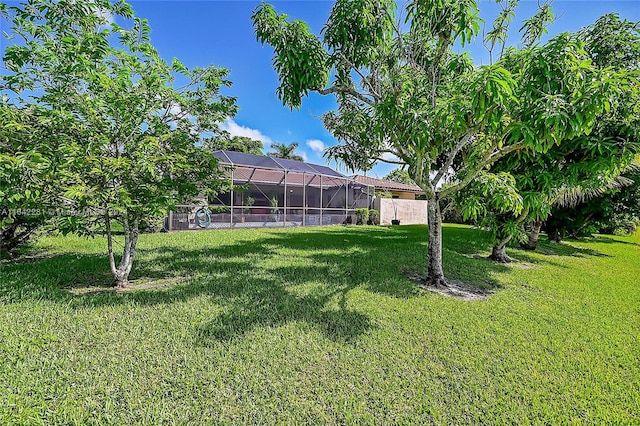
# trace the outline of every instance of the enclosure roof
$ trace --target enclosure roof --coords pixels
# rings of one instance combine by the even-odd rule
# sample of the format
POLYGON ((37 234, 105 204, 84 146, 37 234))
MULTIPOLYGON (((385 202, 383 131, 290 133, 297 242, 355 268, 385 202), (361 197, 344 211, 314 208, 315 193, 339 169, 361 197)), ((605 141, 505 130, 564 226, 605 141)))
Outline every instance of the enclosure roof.
POLYGON ((237 166, 272 169, 293 172, 322 175, 334 177, 347 178, 344 175, 326 166, 314 164, 298 161, 267 156, 250 154, 223 150, 213 152, 214 156, 219 159, 221 163, 237 166))
POLYGON ((379 179, 361 175, 351 176, 356 182, 365 185, 372 186, 378 189, 389 191, 395 191, 410 192, 418 194, 423 194, 424 192, 420 187, 413 185, 409 185, 392 181, 379 179))

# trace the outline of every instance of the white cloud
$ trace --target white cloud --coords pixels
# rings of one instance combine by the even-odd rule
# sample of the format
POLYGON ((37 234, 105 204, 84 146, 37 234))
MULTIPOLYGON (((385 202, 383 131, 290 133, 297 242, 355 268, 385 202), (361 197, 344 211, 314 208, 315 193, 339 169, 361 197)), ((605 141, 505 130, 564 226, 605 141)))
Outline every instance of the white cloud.
POLYGON ((173 116, 178 116, 182 114, 182 109, 180 105, 176 103, 171 103, 168 113, 173 116))
POLYGON ((263 134, 258 130, 237 124, 234 120, 229 119, 220 125, 220 128, 228 132, 233 136, 243 136, 248 137, 252 139, 261 141, 265 149, 269 147, 273 142, 271 138, 263 134))
POLYGON ((110 29, 112 24, 115 22, 115 16, 110 11, 102 9, 96 6, 94 10, 95 15, 102 19, 103 21, 99 26, 99 30, 110 29))
POLYGON ((395 155, 391 153, 387 152, 386 152, 382 154, 382 159, 388 161, 399 161, 399 158, 395 155))
POLYGON ((320 140, 314 139, 306 141, 306 145, 313 151, 317 153, 322 153, 326 149, 326 145, 320 140))

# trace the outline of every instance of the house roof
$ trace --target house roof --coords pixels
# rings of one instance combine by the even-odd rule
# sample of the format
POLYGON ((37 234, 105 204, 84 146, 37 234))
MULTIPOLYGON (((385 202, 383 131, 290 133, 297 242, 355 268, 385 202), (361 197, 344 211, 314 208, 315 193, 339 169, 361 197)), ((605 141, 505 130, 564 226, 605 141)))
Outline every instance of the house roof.
POLYGON ((275 157, 243 153, 223 150, 213 152, 213 155, 220 160, 221 163, 241 167, 261 169, 269 169, 283 171, 327 176, 331 177, 346 178, 346 176, 326 166, 275 157))
POLYGON ((369 186, 373 186, 377 189, 388 191, 394 191, 409 192, 419 194, 424 194, 424 191, 419 187, 415 185, 410 185, 387 180, 378 179, 367 176, 360 175, 356 175, 351 177, 358 183, 369 186))

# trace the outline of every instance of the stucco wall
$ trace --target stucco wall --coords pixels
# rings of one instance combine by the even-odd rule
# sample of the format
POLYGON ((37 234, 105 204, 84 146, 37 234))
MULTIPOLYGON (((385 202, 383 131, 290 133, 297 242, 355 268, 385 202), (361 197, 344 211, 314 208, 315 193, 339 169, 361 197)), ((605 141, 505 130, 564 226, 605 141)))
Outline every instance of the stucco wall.
POLYGON ((374 201, 374 208, 380 211, 380 225, 390 225, 392 220, 396 218, 400 220, 400 225, 411 224, 427 224, 427 201, 423 200, 389 199, 391 198, 376 198, 374 201))
POLYGON ((401 199, 407 199, 414 200, 415 198, 415 193, 410 192, 396 191, 392 191, 390 192, 394 195, 392 196, 396 196, 401 199))

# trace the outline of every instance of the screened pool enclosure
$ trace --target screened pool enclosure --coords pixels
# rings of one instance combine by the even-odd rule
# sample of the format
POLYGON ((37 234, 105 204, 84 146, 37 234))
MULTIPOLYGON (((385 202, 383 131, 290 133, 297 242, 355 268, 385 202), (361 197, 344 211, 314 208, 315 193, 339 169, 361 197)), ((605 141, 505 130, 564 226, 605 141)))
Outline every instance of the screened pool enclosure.
POLYGON ((358 183, 326 166, 278 158, 227 151, 215 151, 215 155, 233 183, 235 189, 209 200, 203 200, 200 205, 179 206, 176 211, 170 214, 167 225, 169 230, 206 229, 241 227, 286 227, 332 225, 355 222, 355 208, 369 207, 373 194, 373 188, 358 183))

